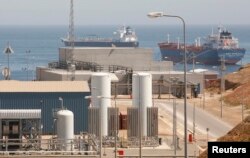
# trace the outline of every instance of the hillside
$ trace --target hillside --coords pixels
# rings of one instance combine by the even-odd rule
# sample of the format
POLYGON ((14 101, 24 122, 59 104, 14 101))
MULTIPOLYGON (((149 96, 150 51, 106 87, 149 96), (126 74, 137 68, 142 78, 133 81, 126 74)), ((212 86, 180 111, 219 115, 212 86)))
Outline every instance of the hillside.
MULTIPOLYGON (((249 116, 245 118, 244 121, 239 124, 230 131, 224 136, 220 137, 217 141, 224 142, 230 142, 228 141, 235 142, 249 142, 250 140, 250 116, 249 116)), ((199 157, 200 158, 207 158, 207 151, 206 151, 202 153, 199 157)))
POLYGON ((231 87, 231 88, 235 88, 239 86, 250 82, 250 64, 248 64, 243 66, 242 66, 237 72, 231 73, 225 76, 225 78, 229 84, 230 83, 233 86, 233 85, 236 87, 231 87))
POLYGON ((250 107, 250 69, 250 64, 248 64, 239 69, 239 71, 229 74, 225 76, 226 84, 226 89, 232 89, 232 92, 225 96, 224 97, 224 102, 228 104, 234 106, 243 104, 247 106, 245 107, 248 108, 250 107))
MULTIPOLYGON (((223 96, 224 102, 228 105, 233 106, 237 106, 243 104, 248 109, 250 109, 250 95, 247 94, 250 94, 250 64, 247 64, 239 69, 239 70, 233 73, 227 74, 225 77, 225 89, 227 92, 227 94, 223 96)), ((219 78, 218 80, 214 80, 209 82, 208 86, 209 87, 205 90, 211 93, 220 93, 220 84, 221 82, 219 78)))

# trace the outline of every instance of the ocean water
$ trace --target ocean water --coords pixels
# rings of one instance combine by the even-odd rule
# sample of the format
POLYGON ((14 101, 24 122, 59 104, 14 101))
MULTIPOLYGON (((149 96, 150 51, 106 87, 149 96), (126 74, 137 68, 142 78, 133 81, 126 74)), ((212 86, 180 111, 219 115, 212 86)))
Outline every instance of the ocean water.
MULTIPOLYGON (((64 46, 60 39, 66 36, 68 31, 68 26, 0 26, 0 52, 0 67, 1 71, 5 67, 7 67, 7 56, 3 52, 3 51, 8 41, 15 52, 9 56, 11 72, 11 79, 20 80, 30 80, 35 79, 35 67, 40 66, 47 66, 49 62, 58 61, 58 48, 64 46)), ((130 26, 135 30, 140 42, 140 47, 145 47, 153 49, 154 53, 153 60, 160 60, 160 51, 157 45, 158 42, 166 41, 168 33, 170 36, 170 41, 177 41, 178 37, 182 38, 182 27, 178 25, 173 25, 155 26, 151 26, 130 26)), ((227 73, 235 71, 243 64, 250 63, 250 26, 232 25, 234 26, 225 26, 232 34, 240 40, 240 47, 244 47, 247 51, 243 60, 235 65, 227 66, 227 73)), ((114 32, 121 26, 77 26, 75 29, 75 36, 80 37, 94 34, 102 37, 112 37, 114 32)), ((212 33, 212 28, 216 33, 217 29, 217 26, 207 26, 203 25, 199 26, 187 25, 186 32, 186 37, 187 43, 194 43, 195 38, 199 37, 203 38, 212 33)), ((213 70, 218 70, 218 66, 199 65, 195 65, 195 68, 205 68, 213 70)), ((179 64, 175 64, 175 70, 183 70, 183 65, 179 64)), ((188 70, 192 70, 192 65, 188 65, 188 70)), ((4 78, 0 73, 0 79, 4 78)))

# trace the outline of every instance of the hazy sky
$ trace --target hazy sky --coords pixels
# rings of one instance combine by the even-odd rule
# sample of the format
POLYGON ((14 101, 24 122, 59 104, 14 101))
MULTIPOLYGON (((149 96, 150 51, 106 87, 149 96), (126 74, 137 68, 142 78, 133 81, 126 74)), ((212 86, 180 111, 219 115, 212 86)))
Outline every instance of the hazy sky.
MULTIPOLYGON (((177 24, 176 19, 164 19, 162 18, 155 20, 150 19, 146 17, 146 14, 151 11, 163 11, 170 14, 182 16, 185 20, 187 24, 250 24, 250 0, 74 0, 75 4, 75 25, 102 25, 100 24, 108 25, 121 25, 125 24, 129 25, 134 24, 177 24)), ((69 4, 70 0, 0 0, 0 25, 68 25, 69 13, 69 4)))

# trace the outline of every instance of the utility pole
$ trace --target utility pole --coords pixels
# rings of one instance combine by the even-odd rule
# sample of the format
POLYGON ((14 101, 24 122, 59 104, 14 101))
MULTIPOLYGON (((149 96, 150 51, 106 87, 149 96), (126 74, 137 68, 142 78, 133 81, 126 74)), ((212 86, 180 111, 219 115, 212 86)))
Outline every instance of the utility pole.
POLYGON ((205 107, 205 94, 206 84, 205 75, 205 71, 203 71, 203 110, 205 107))
POLYGON ((221 114, 220 115, 222 119, 223 113, 223 93, 225 89, 225 85, 224 74, 225 69, 226 71, 225 61, 225 57, 224 54, 221 58, 221 100, 220 98, 221 102, 221 114))
POLYGON ((117 121, 118 117, 118 111, 116 101, 116 93, 114 97, 115 105, 115 114, 116 112, 115 117, 115 158, 117 158, 117 144, 118 130, 118 119, 117 121))
POLYGON ((193 140, 195 143, 194 144, 195 146, 194 155, 196 158, 196 149, 197 145, 196 140, 196 134, 195 136, 196 132, 196 129, 195 131, 196 127, 196 112, 195 114, 196 110, 196 106, 194 101, 193 110, 193 140))
POLYGON ((176 155, 177 145, 177 132, 176 125, 177 127, 176 118, 176 100, 174 97, 173 102, 173 140, 172 144, 174 149, 174 155, 176 155))
MULTIPOLYGON (((174 149, 174 153, 176 156, 177 144, 177 130, 176 127, 177 129, 176 117, 177 119, 176 114, 176 100, 177 99, 173 98, 173 137, 172 144, 174 149)), ((176 97, 177 93, 177 86, 176 86, 179 79, 178 77, 170 77, 171 85, 173 82, 173 86, 175 86, 174 93, 174 97, 176 97)))
POLYGON ((195 118, 196 113, 195 115, 196 107, 194 102, 193 109, 193 138, 195 141, 195 136, 196 138, 195 133, 195 125, 196 127, 195 118))
MULTIPOLYGON (((241 106, 242 110, 241 108, 242 112, 242 122, 244 119, 244 104, 243 100, 244 94, 243 96, 244 92, 243 90, 243 93, 240 98, 241 106)), ((241 61, 241 69, 243 65, 242 66, 243 62, 242 64, 242 58, 241 61)))

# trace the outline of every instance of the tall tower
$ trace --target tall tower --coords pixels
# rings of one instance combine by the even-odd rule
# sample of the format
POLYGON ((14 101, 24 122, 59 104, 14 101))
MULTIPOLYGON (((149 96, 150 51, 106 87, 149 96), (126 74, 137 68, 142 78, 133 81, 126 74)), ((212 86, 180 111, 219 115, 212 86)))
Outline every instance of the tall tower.
POLYGON ((73 54, 74 46, 74 39, 75 41, 74 32, 74 0, 70 0, 70 7, 69 24, 69 39, 71 48, 69 48, 69 53, 68 51, 69 56, 68 57, 67 64, 68 70, 70 74, 70 79, 68 80, 74 81, 75 79, 75 65, 73 60, 74 58, 73 54))
POLYGON ((69 24, 69 40, 71 44, 71 47, 74 47, 74 0, 71 0, 70 3, 70 9, 69 24))

